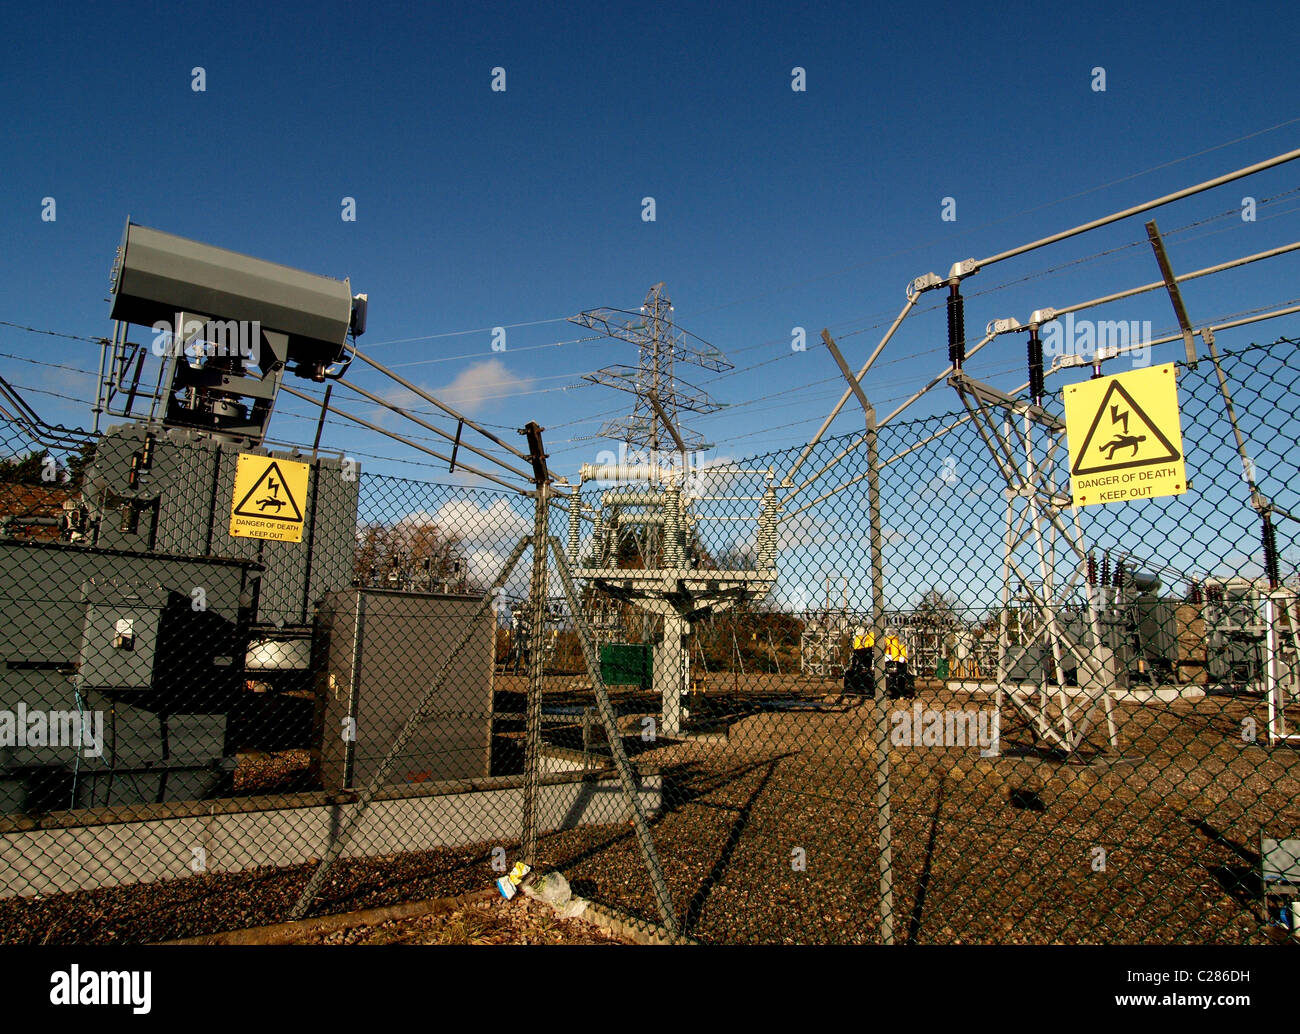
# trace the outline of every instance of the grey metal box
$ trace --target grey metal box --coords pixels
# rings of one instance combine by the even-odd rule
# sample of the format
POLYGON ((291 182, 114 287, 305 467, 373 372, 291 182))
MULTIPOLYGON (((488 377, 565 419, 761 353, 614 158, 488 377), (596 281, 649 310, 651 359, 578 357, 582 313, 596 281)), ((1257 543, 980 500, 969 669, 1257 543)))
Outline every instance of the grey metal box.
POLYGON ((160 619, 166 600, 165 591, 145 589, 137 596, 129 597, 117 591, 92 588, 88 593, 85 624, 79 652, 79 673, 81 685, 103 689, 150 689, 153 683, 160 619))
POLYGON ((365 787, 443 666, 450 660, 446 679, 426 709, 427 719, 417 727, 385 782, 395 784, 483 777, 490 771, 495 623, 493 612, 480 615, 482 600, 476 597, 407 593, 368 589, 327 594, 320 611, 321 630, 326 639, 327 661, 320 675, 324 699, 321 774, 325 788, 365 787), (453 657, 453 650, 469 631, 468 645, 453 657), (344 738, 354 728, 355 739, 344 738))
POLYGON ((1300 886, 1300 839, 1275 839, 1261 835, 1261 869, 1263 879, 1266 885, 1280 883, 1292 886, 1300 886))

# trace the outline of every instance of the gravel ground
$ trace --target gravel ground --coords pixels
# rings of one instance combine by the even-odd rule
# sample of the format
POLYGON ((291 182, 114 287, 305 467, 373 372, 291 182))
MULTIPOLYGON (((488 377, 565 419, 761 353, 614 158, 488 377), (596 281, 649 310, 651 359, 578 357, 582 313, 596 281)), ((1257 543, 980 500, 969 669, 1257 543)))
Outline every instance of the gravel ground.
POLYGON ((550 906, 520 896, 508 902, 501 897, 467 904, 448 913, 434 913, 413 918, 394 920, 370 926, 358 926, 300 939, 293 943, 327 945, 386 945, 390 944, 449 945, 513 944, 520 945, 607 945, 632 943, 606 932, 580 918, 560 918, 550 906))
MULTIPOLYGON (((1263 731, 1263 706, 1257 699, 1211 697, 1166 705, 1118 706, 1122 757, 1072 765, 1032 751, 1025 729, 1004 716, 1002 759, 981 759, 974 748, 896 748, 891 751, 893 916, 896 940, 920 943, 1247 943, 1273 940, 1260 910, 1259 835, 1300 835, 1300 772, 1295 752, 1242 742, 1242 720, 1253 716, 1263 731)), ((652 827, 674 908, 687 932, 705 942, 869 943, 880 939, 875 765, 870 708, 852 708, 833 713, 758 713, 732 724, 728 741, 639 744, 638 763, 660 766, 665 782, 665 809, 652 827)), ((181 880, 31 901, 0 900, 0 941, 7 943, 128 943, 175 938, 281 921, 311 872, 306 866, 181 880)), ((491 884, 491 844, 406 854, 341 864, 330 876, 316 915, 463 893, 491 884)), ((631 826, 611 807, 607 824, 543 836, 540 861, 565 873, 576 893, 653 921, 654 898, 631 826)), ((988 707, 988 699, 924 687, 918 699, 924 707, 959 709, 988 707)))

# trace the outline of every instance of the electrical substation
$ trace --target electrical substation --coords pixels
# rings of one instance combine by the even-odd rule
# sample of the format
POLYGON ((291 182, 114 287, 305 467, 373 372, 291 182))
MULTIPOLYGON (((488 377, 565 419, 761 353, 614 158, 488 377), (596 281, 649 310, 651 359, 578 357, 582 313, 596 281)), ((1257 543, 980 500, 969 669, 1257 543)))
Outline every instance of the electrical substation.
POLYGON ((1300 313, 1292 302, 1198 322, 1190 283, 1299 251, 1300 242, 1242 252, 1191 272, 1176 273, 1178 233, 1147 221, 1136 246, 1154 277, 1081 302, 1045 294, 1027 312, 966 326, 998 296, 966 285, 994 267, 1293 161, 1296 150, 984 258, 966 258, 904 281, 902 308, 856 370, 829 329, 809 359, 841 394, 815 432, 773 452, 720 455, 698 423, 726 408, 707 389, 736 369, 724 351, 679 325, 665 282, 651 285, 639 308, 598 308, 563 317, 627 359, 583 374, 584 385, 621 408, 593 434, 561 440, 511 402, 511 430, 473 418, 361 349, 371 307, 354 285, 128 222, 115 258, 89 431, 46 423, 16 388, 0 378, 0 418, 9 438, 0 497, 0 931, 6 905, 259 872, 287 873, 288 919, 303 919, 340 890, 410 866, 419 894, 466 894, 509 878, 510 864, 563 867, 664 934, 727 938, 752 908, 768 922, 752 939, 797 939, 806 892, 827 940, 902 941, 1013 937, 1003 898, 1022 893, 1044 939, 1068 939, 1081 911, 1054 925, 1053 887, 1126 917, 1125 936, 1154 937, 1171 913, 1163 901, 1133 903, 1079 859, 1101 847, 1138 885, 1170 857, 1180 894, 1214 901, 1191 927, 1259 939, 1266 926, 1239 887, 1209 891, 1196 875, 1225 843, 1259 843, 1267 895, 1300 893, 1300 871, 1278 859, 1296 833, 1286 806, 1300 781, 1300 585, 1294 561, 1300 348, 1293 339, 1221 349, 1223 334, 1300 313), (1177 330, 1074 354, 1048 344, 1059 322, 1144 295, 1169 299, 1177 330), (915 340, 947 347, 942 367, 886 399, 879 368, 926 314, 915 340), (306 404, 308 427, 286 432, 285 399, 306 404), (556 460, 562 442, 586 452, 563 473, 556 460), (998 873, 972 890, 971 858, 998 873), (712 894, 736 907, 719 917, 707 911, 712 894), (1135 360, 1166 344, 1171 360, 1135 360))

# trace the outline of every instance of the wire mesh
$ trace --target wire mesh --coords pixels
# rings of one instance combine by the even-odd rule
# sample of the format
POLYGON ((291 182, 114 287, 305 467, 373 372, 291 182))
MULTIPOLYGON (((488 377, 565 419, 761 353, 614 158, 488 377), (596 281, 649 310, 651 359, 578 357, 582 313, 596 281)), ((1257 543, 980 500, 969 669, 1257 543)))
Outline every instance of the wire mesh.
MULTIPOLYGON (((703 942, 788 942, 907 943, 1239 943, 1290 937, 1299 822, 1295 744, 1300 711, 1300 562, 1293 514, 1300 513, 1300 346, 1284 338, 1177 367, 1188 492, 1142 502, 1072 507, 1063 434, 995 405, 983 424, 965 409, 880 430, 884 640, 873 629, 867 455, 862 431, 821 441, 788 480, 803 446, 637 482, 594 483, 552 499, 544 523, 551 556, 537 568, 533 500, 506 491, 372 475, 348 459, 269 452, 256 462, 308 465, 307 493, 282 525, 301 542, 230 535, 238 449, 195 438, 113 430, 79 451, 48 452, 9 427, 0 465, 0 598, 5 630, 0 686, 0 941, 146 942, 489 887, 520 860, 565 873, 575 893, 703 942)), ((281 490, 253 485, 276 521, 281 490)), ((1046 417, 1061 416, 1061 390, 1043 398, 1046 417)))

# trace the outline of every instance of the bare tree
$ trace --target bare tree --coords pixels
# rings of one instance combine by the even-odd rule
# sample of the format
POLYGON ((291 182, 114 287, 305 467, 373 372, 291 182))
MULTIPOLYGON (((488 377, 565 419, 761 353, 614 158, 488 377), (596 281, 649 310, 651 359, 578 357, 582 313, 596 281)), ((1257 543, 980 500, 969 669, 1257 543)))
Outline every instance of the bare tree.
POLYGON ((428 591, 446 589, 453 592, 469 592, 471 588, 465 561, 459 549, 460 537, 447 534, 432 522, 404 519, 392 524, 377 522, 359 527, 354 558, 354 579, 357 585, 415 589, 428 591))

